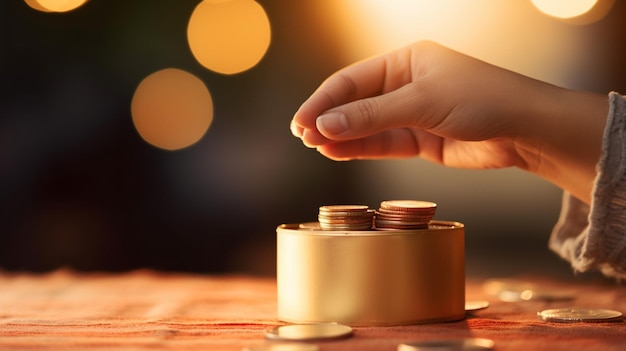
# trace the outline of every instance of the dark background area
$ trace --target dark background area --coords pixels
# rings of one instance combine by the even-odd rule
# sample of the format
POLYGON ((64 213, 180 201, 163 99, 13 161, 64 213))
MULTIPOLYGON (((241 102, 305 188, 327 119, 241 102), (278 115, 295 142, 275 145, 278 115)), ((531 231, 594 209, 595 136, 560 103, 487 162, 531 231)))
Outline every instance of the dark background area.
MULTIPOLYGON (((262 61, 252 70, 232 76, 219 75, 202 68, 192 56, 186 42, 186 23, 198 1, 182 0, 92 0, 76 11, 60 14, 41 13, 16 0, 0 2, 0 269, 45 271, 66 267, 83 270, 121 271, 139 268, 207 273, 236 272, 269 275, 274 273, 275 229, 278 224, 314 221, 320 204, 363 203, 376 207, 379 201, 394 198, 418 198, 439 203, 437 218, 466 223, 468 272, 477 275, 504 275, 546 270, 569 275, 570 267, 547 249, 547 238, 560 210, 560 189, 516 170, 481 171, 449 170, 420 160, 333 162, 306 148, 288 132, 291 115, 326 76, 348 63, 333 22, 319 3, 313 0, 291 1, 260 1, 272 24, 272 44, 262 61), (202 79, 212 92, 216 114, 211 127, 201 142, 180 151, 162 151, 143 141, 133 127, 129 106, 136 85, 153 71, 170 67, 185 69, 202 79), (394 183, 394 175, 377 176, 405 166, 412 175, 398 174, 400 184, 413 183, 405 188, 394 183)), ((612 12, 603 21, 575 29, 592 49, 588 69, 571 73, 585 79, 572 79, 572 87, 605 93, 611 90, 626 92, 624 24, 626 4, 617 0, 612 12)))

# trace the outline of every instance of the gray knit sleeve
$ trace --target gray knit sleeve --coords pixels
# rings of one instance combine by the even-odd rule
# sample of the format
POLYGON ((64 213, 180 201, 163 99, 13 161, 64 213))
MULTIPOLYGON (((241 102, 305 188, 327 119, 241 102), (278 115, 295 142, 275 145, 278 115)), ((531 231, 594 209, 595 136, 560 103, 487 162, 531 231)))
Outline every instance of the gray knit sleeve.
POLYGON ((577 271, 600 270, 606 275, 618 278, 626 278, 626 97, 613 92, 609 96, 610 107, 604 134, 601 156, 597 167, 598 173, 594 185, 591 206, 585 204, 567 193, 564 194, 560 218, 554 228, 549 241, 549 247, 565 259, 571 262, 573 268, 577 271))

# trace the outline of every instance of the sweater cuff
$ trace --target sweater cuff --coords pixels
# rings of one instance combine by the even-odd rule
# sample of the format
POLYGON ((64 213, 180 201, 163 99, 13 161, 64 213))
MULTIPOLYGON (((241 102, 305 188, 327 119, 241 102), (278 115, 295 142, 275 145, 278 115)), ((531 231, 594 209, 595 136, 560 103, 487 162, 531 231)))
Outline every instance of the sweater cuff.
POLYGON ((588 206, 567 193, 564 194, 561 215, 551 235, 549 247, 571 263, 574 270, 583 272, 593 269, 601 270, 605 275, 620 278, 626 278, 626 129, 626 98, 612 91, 609 95, 610 107, 604 134, 600 159, 597 166, 598 174, 594 183, 591 206, 588 206))

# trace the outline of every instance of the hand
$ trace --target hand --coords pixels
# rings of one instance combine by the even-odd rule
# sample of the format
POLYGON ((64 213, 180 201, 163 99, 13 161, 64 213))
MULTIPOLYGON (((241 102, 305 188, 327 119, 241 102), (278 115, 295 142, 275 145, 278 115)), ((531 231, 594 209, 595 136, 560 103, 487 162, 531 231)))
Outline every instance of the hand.
POLYGON ((599 156, 601 141, 608 105, 606 96, 577 92, 550 85, 486 63, 430 42, 420 42, 387 54, 349 66, 329 77, 302 105, 293 118, 291 125, 292 133, 303 140, 304 144, 335 160, 364 159, 418 156, 447 166, 470 168, 497 168, 515 166, 540 175, 588 202, 599 156))

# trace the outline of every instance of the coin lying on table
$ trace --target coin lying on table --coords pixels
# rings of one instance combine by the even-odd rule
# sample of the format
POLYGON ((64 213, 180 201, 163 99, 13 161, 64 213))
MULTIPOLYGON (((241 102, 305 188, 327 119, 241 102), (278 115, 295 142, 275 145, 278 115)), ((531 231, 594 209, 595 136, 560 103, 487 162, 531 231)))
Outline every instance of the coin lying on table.
POLYGON ((490 339, 478 338, 466 338, 464 339, 449 339, 425 341, 407 343, 399 344, 397 350, 400 351, 475 351, 492 350, 494 346, 494 342, 490 339))
POLYGON ((586 322, 613 322, 622 320, 622 312, 606 309, 596 309, 574 308, 559 308, 557 309, 549 309, 538 312, 538 317, 544 321, 565 323, 586 322))
POLYGON ((300 341, 323 340, 341 338, 351 336, 353 332, 352 328, 345 325, 330 323, 324 323, 322 324, 305 324, 287 325, 276 327, 266 331, 265 336, 268 339, 274 340, 295 341, 300 341))
POLYGON ((472 312, 485 309, 489 307, 490 305, 489 301, 480 301, 476 300, 478 301, 466 301, 465 304, 465 311, 468 312, 472 312))
POLYGON ((319 351, 319 347, 313 344, 299 343, 278 343, 276 344, 264 344, 246 347, 243 348, 242 351, 319 351))

